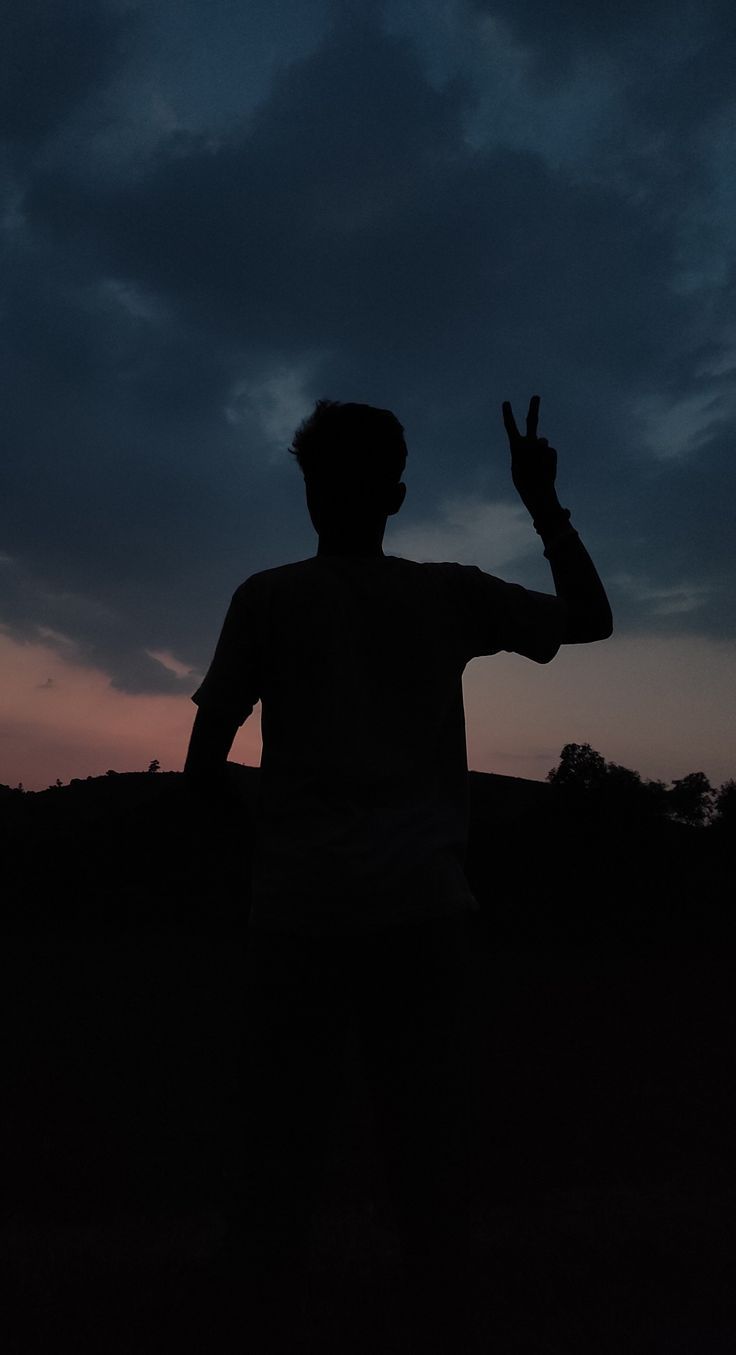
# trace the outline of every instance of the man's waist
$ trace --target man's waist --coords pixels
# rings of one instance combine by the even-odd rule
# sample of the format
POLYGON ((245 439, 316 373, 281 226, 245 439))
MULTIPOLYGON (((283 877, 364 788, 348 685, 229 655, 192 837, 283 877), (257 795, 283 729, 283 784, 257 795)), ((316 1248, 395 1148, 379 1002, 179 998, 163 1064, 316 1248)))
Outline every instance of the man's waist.
POLYGON ((439 871, 455 873, 464 869, 467 847, 467 840, 449 832, 444 840, 409 843, 388 838, 378 843, 343 837, 320 842, 292 842, 280 835, 262 836, 255 846, 253 879, 293 879, 318 894, 333 885, 338 891, 347 885, 355 892, 369 894, 394 882, 399 889, 405 879, 425 874, 429 880, 439 871))
POLYGON ((394 879, 376 883, 373 889, 344 882, 342 887, 321 889, 310 878, 276 879, 265 874, 254 876, 249 926, 265 929, 314 932, 357 931, 465 911, 479 911, 479 906, 459 861, 438 859, 394 879))

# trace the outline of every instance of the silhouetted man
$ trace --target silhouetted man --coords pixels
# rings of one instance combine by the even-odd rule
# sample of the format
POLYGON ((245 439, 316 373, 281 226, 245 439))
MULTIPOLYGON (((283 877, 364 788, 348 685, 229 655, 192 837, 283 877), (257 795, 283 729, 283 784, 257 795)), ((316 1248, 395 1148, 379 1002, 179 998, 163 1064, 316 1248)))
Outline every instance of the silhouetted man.
POLYGON ((346 1029, 352 1031, 371 1087, 379 1141, 403 1247, 410 1294, 434 1306, 431 1325, 439 1350, 472 1349, 461 1327, 479 1266, 471 1217, 477 1187, 482 1061, 469 998, 479 906, 465 876, 468 821, 468 778, 461 674, 471 657, 507 650, 547 664, 562 645, 605 639, 613 631, 609 603, 594 567, 555 492, 556 451, 537 435, 539 397, 532 398, 523 437, 507 401, 503 406, 514 483, 531 516, 552 571, 555 594, 538 593, 458 563, 420 563, 382 553, 386 521, 405 501, 403 428, 390 411, 322 400, 296 432, 292 450, 304 475, 308 510, 320 541, 315 557, 251 575, 235 592, 207 675, 193 699, 198 706, 185 769, 192 782, 215 791, 237 729, 261 699, 263 747, 246 973, 242 1081, 244 1100, 243 1178, 233 1195, 231 1236, 257 1291, 266 1296, 270 1276, 274 1306, 292 1269, 303 1263, 331 1111, 339 1090, 346 1029))

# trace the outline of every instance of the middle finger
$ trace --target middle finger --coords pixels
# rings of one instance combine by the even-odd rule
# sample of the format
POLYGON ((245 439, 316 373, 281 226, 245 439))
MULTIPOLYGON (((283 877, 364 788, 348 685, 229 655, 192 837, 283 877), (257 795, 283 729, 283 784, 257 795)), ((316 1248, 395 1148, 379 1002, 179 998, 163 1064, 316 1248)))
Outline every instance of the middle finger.
POLYGON ((531 397, 526 421, 527 433, 527 437, 532 438, 536 438, 537 432, 540 398, 537 394, 531 397))

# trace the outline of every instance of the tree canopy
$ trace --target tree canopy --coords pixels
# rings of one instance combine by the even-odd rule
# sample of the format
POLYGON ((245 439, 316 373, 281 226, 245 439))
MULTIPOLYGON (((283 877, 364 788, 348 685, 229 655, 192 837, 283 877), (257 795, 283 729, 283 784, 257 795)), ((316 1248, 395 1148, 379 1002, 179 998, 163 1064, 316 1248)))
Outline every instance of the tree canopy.
POLYGON ((717 819, 736 820, 736 781, 727 782, 717 794, 703 771, 692 772, 672 782, 670 786, 659 780, 643 779, 637 771, 608 761, 588 744, 569 743, 562 748, 559 764, 548 772, 547 780, 566 796, 602 805, 611 811, 652 816, 664 816, 692 827, 702 827, 717 819))

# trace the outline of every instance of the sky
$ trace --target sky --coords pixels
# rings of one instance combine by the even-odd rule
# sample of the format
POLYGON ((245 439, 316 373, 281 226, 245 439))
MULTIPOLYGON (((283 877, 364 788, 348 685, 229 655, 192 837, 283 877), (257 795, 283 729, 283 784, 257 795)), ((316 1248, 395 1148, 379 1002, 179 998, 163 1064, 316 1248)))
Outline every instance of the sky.
MULTIPOLYGON (((512 486, 500 404, 508 398, 521 427, 531 394, 541 395, 539 431, 558 450, 558 493, 596 564, 612 601, 615 635, 601 644, 565 647, 550 666, 506 654, 472 660, 464 676, 469 767, 542 780, 567 742, 590 742, 604 757, 665 781, 702 769, 716 786, 736 774, 736 557, 733 533, 736 390, 736 91, 732 72, 736 10, 727 0, 544 4, 541 0, 248 0, 74 0, 7 0, 0 67, 4 373, 0 486, 0 782, 35 789, 72 777, 183 764, 195 709, 189 698, 206 670, 233 589, 250 574, 315 554, 317 544, 290 438, 319 397, 390 407, 403 424, 408 448, 405 506, 386 526, 385 554, 470 564, 535 589, 554 591, 548 562, 512 486)), ((238 733, 231 758, 259 764, 260 707, 238 733)))

